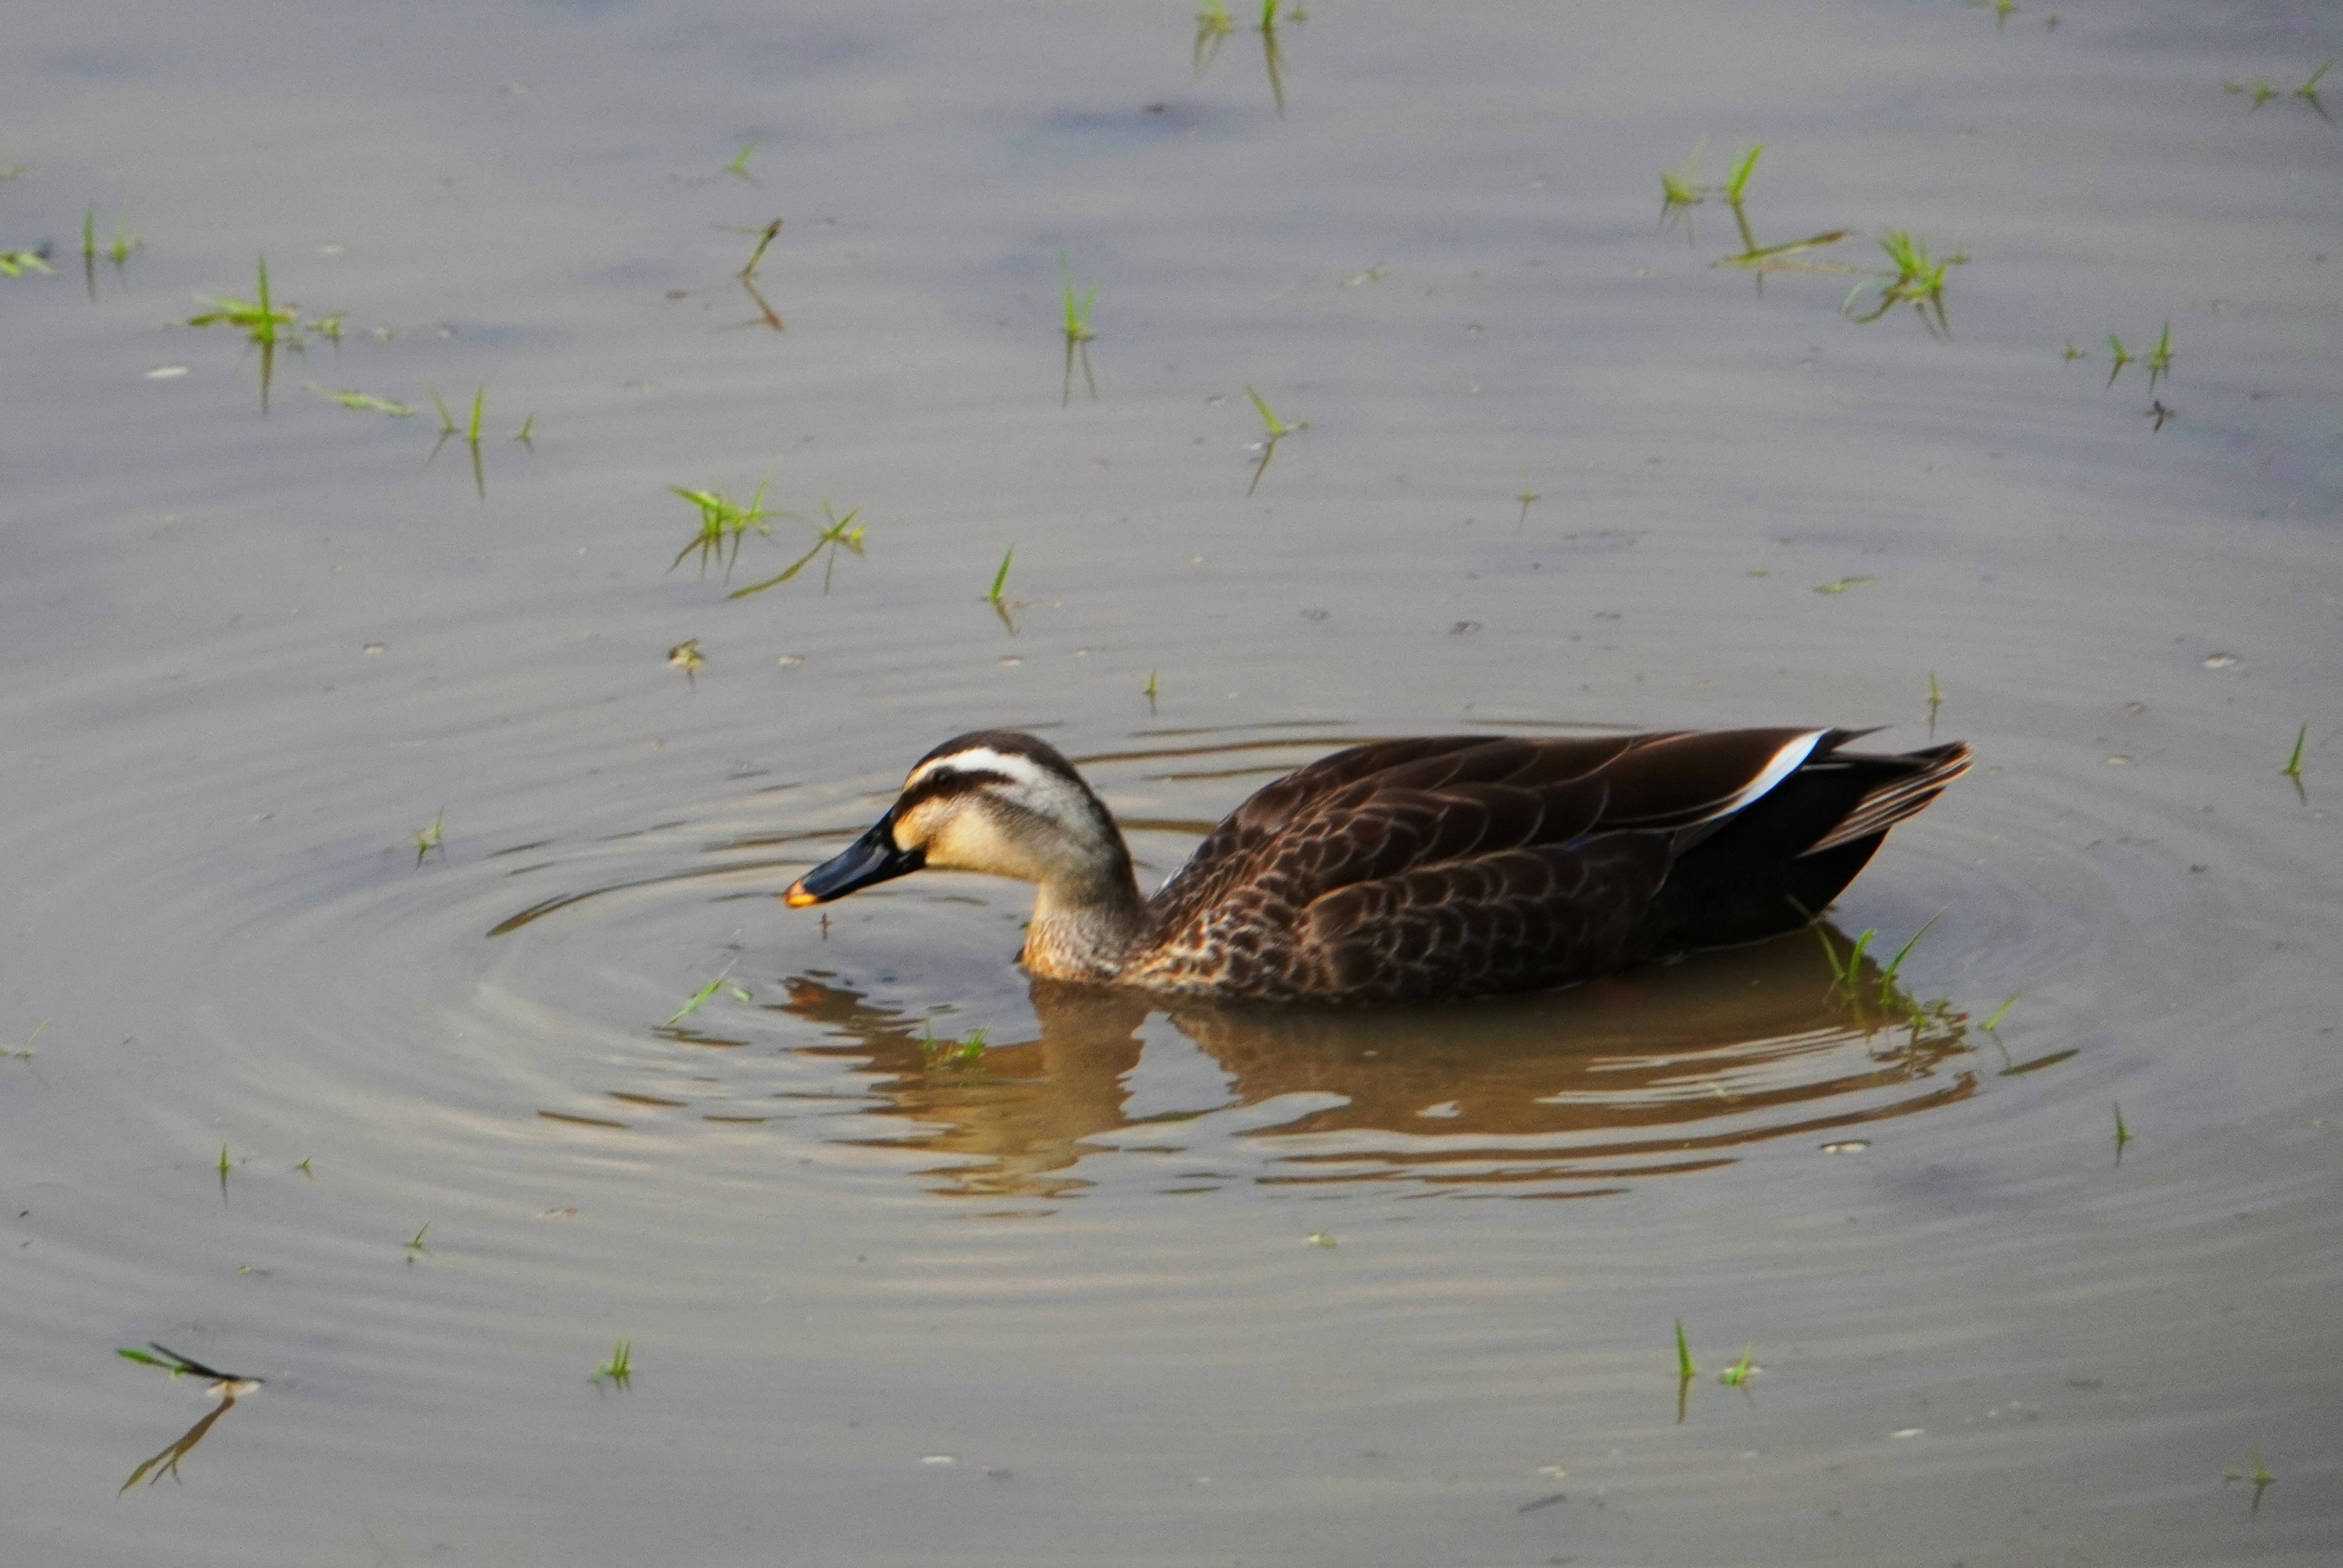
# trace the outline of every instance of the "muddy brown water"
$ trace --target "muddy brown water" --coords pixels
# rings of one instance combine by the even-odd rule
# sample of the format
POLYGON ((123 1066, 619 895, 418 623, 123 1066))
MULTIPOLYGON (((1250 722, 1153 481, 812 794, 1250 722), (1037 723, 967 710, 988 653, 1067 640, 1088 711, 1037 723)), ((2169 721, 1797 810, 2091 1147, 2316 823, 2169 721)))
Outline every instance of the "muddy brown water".
POLYGON ((1280 116, 1257 31, 1240 22, 1200 71, 1186 7, 397 4, 352 10, 258 4, 21 10, 0 66, 0 246, 50 245, 57 276, 3 278, 0 1041, 0 1122, 5 1556, 30 1563, 2326 1563, 2342 1542, 2343 1039, 2338 1039, 2340 130, 2289 88, 2343 42, 2329 7, 2032 3, 1613 7, 1322 5, 1278 28, 1280 116), (1891 843, 1829 917, 1839 943, 1877 930, 1853 998, 1807 934, 1517 1003, 1336 1018, 1031 992, 1013 966, 1021 890, 940 874, 801 914, 772 895, 872 818, 911 759, 963 728, 1027 724, 1083 759, 1156 878, 1251 787, 1352 739, 1427 730, 1834 721, 1925 741, 1930 675, 1980 767, 1891 843), (1941 338, 1906 305, 1865 326, 1839 311, 1855 274, 1712 267, 1745 244, 1716 198, 1662 226, 1654 176, 1706 137, 1703 179, 1762 139, 1744 209, 1760 246, 1855 229, 1805 259, 1869 265, 1888 226, 1952 251, 1941 338), (675 484, 750 494, 779 508, 858 510, 861 545, 737 601, 816 542, 792 518, 702 574, 675 484), (347 327, 260 367, 190 296, 247 293, 262 250, 277 298, 347 327), (265 1384, 232 1404, 112 1353, 151 1342, 265 1384), (1093 305, 1095 399, 1057 336, 1060 254, 1093 305), (433 447, 432 387, 462 420, 484 384, 483 440, 433 447), (81 276, 81 213, 146 245, 81 276), (2108 371, 2110 330, 2141 357, 2170 322, 2169 375, 2108 371), (1261 464, 1250 386, 1296 429, 1261 464), (412 419, 337 407, 309 384, 412 403, 412 419), (731 276, 777 215, 753 300, 731 276), (588 1381, 625 1337, 631 1386, 588 1381), (1889 986, 1877 966, 1936 915, 1889 986), (980 599, 1011 548, 1004 617, 980 599), (2278 770, 2307 722, 2300 792, 2278 770), (1678 1387, 1675 1321, 1702 1370, 1678 1387))

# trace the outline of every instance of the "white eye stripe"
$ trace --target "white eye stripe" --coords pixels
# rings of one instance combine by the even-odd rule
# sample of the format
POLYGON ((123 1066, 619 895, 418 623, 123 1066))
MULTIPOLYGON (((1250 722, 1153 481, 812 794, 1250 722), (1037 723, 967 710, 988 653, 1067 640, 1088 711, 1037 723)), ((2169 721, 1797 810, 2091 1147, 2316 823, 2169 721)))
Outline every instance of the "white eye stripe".
POLYGON ((985 748, 975 748, 924 762, 906 779, 903 788, 907 791, 939 770, 997 773, 1007 777, 1022 788, 1038 788, 1056 779, 1054 776, 1025 757, 985 748))

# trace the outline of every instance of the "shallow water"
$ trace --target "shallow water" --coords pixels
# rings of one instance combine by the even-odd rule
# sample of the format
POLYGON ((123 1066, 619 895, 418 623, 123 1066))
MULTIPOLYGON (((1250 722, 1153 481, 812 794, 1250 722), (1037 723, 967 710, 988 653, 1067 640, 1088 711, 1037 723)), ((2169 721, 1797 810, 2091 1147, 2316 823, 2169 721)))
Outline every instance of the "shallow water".
POLYGON ((347 11, 246 4, 16 16, 0 71, 0 247, 52 242, 58 276, 3 278, 0 862, 13 894, 0 991, 0 1060, 11 1420, 0 1456, 11 1556, 46 1563, 2317 1563, 2343 1537, 2335 908, 2338 742, 2338 127, 2286 90, 2343 42, 2327 8, 2078 4, 2058 15, 1916 5, 1430 8, 1328 4, 1279 30, 1281 116, 1257 33, 1239 26, 1199 73, 1187 8, 397 5, 347 11), (1832 722, 1926 741, 1930 674, 1980 767, 1893 839, 1830 918, 1882 960, 1941 910, 1890 987, 1833 996, 1822 943, 1804 935, 1518 1003, 1332 1019, 1028 993, 1016 889, 939 874, 799 913, 771 896, 871 819, 914 757, 961 729, 1029 725, 1079 756, 1158 878, 1248 789, 1340 743, 1429 729, 1832 722), (1704 179, 1762 139, 1745 211, 1761 245, 1855 228, 1818 257, 1869 266, 1885 226, 1955 247, 1941 339, 1907 307, 1862 327, 1838 312, 1853 275, 1713 268, 1743 243, 1717 200, 1660 225, 1654 176, 1705 136, 1704 179), (859 508, 862 545, 736 601, 815 542, 795 519, 701 573, 676 484, 749 495, 783 509, 859 508), (264 249, 277 298, 347 316, 344 340, 260 363, 188 297, 246 292, 264 249), (109 1352, 150 1342, 266 1382, 224 1412, 167 1479, 116 1489, 217 1402, 109 1352), (1094 399, 1057 336, 1060 253, 1095 301, 1094 399), (485 384, 484 440, 434 446, 427 385, 464 416, 485 384), (2142 355, 2171 322, 2170 377, 2108 373, 2107 331, 2142 355), (147 242, 81 276, 79 218, 147 242), (412 419, 339 408, 308 383, 412 403, 412 419), (1262 458, 1248 386, 1300 428, 1262 458), (781 332, 730 275, 779 215, 756 282, 781 332), (635 1347, 630 1388, 586 1381, 621 1335, 635 1347), (1005 617, 980 598, 1012 546, 1005 617), (1674 1321, 1704 1370, 1678 1387, 1674 1321), (2300 792, 2278 769, 2308 721, 2300 792))

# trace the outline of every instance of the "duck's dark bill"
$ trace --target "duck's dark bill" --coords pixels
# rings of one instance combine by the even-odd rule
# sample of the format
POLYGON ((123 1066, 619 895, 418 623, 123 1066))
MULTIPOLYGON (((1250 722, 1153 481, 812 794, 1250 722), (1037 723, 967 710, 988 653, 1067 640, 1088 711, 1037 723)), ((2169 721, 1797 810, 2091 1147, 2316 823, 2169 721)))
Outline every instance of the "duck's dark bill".
POLYGON ((849 849, 805 874, 786 891, 785 900, 791 907, 803 907, 833 900, 856 890, 919 869, 924 862, 923 850, 902 850, 893 841, 891 813, 871 828, 849 849))

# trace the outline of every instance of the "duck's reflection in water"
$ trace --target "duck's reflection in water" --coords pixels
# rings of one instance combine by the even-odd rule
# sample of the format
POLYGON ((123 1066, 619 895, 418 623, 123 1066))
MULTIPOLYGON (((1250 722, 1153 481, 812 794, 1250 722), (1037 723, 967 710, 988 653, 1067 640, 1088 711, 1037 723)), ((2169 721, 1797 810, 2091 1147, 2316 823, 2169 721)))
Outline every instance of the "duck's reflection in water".
MULTIPOLYGON (((1866 960, 1844 980, 1815 932, 1802 931, 1747 948, 1700 956, 1534 998, 1435 1007, 1358 1010, 1174 1002, 1165 1007, 1135 993, 1036 982, 1039 1038, 966 1051, 930 1034, 930 1022, 815 976, 793 977, 783 1010, 827 1028, 838 1042, 801 1049, 872 1070, 880 1111, 918 1125, 881 1142, 959 1157, 933 1171, 949 1193, 1060 1198, 1090 1184, 1073 1172, 1084 1159, 1118 1148, 1185 1152, 1171 1191, 1252 1183, 1407 1180, 1433 1188, 1560 1198, 1618 1191, 1624 1179, 1715 1167, 1747 1143, 1793 1136, 1860 1148, 1849 1128, 1966 1098, 1978 1085, 1963 1013, 1917 1001, 1866 960), (1150 1111, 1148 1083, 1179 1083, 1180 1108, 1150 1111), (1160 1013, 1177 1036, 1148 1024, 1160 1013)), ((1844 964, 1849 943, 1827 926, 1820 933, 1844 964)))

